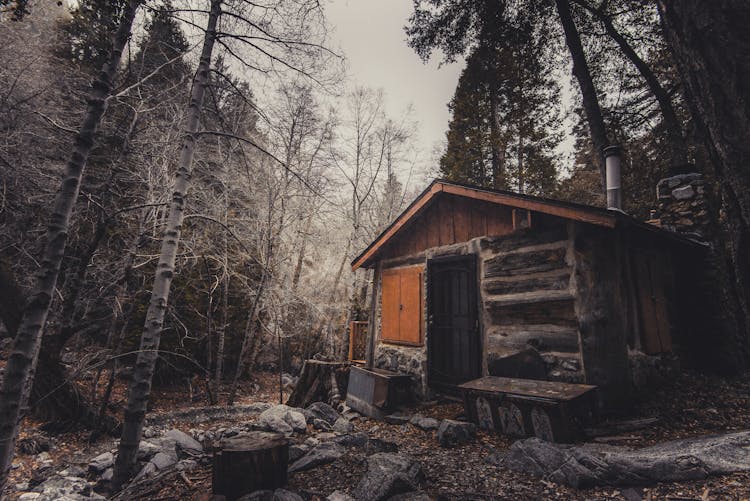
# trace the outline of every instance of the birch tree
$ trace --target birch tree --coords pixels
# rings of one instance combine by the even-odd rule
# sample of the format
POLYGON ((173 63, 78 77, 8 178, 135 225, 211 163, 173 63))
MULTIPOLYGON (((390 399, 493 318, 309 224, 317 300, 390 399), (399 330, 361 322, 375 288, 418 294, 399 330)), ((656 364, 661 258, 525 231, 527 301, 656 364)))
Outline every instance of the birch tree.
POLYGON ((86 162, 95 140, 96 131, 105 111, 105 100, 110 93, 124 47, 130 35, 132 25, 140 0, 130 0, 122 15, 119 27, 114 36, 110 56, 92 87, 87 112, 77 135, 72 154, 63 174, 63 180, 55 200, 53 212, 47 228, 47 237, 40 268, 34 288, 28 300, 15 337, 11 356, 8 361, 0 390, 0 492, 5 485, 13 457, 14 447, 23 410, 28 401, 31 384, 40 349, 43 331, 49 311, 65 249, 73 208, 77 199, 86 162))
POLYGON ((182 229, 186 199, 192 170, 201 110, 206 89, 221 9, 222 0, 212 0, 210 6, 199 63, 193 81, 193 86, 171 202, 151 297, 134 373, 128 396, 121 438, 114 470, 113 487, 118 490, 130 477, 135 464, 156 364, 161 333, 168 301, 170 287, 175 271, 175 261, 182 229))

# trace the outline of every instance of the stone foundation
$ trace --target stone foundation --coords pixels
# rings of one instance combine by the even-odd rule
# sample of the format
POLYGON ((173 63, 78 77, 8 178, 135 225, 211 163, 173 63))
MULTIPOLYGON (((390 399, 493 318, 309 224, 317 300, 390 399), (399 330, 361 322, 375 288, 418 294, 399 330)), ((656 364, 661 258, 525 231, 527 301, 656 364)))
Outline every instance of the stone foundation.
POLYGON ((426 399, 428 393, 427 382, 427 357, 425 347, 413 347, 384 344, 380 343, 376 348, 375 353, 374 365, 375 367, 414 376, 415 382, 414 389, 415 397, 420 400, 426 399))

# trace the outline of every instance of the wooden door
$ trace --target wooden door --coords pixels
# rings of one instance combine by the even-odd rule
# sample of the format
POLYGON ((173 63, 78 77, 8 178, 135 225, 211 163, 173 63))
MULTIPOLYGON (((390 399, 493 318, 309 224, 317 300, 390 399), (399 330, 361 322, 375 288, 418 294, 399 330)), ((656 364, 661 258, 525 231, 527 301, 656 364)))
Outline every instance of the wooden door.
POLYGON ((475 255, 428 261, 428 362, 430 383, 437 385, 455 385, 481 376, 481 349, 477 315, 478 311, 475 255))

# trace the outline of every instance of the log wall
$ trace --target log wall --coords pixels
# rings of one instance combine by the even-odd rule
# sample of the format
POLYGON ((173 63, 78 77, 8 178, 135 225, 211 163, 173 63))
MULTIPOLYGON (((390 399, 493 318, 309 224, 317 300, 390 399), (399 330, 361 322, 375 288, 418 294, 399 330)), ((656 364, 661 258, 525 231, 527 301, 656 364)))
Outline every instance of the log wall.
POLYGON ((547 379, 582 383, 585 379, 580 354, 578 323, 575 310, 575 289, 571 279, 574 259, 566 222, 561 219, 545 222, 544 226, 552 229, 536 229, 533 224, 531 229, 519 231, 511 235, 483 239, 480 246, 481 268, 481 291, 484 331, 484 343, 488 369, 506 370, 503 361, 513 359, 518 353, 533 347, 541 356, 547 379))

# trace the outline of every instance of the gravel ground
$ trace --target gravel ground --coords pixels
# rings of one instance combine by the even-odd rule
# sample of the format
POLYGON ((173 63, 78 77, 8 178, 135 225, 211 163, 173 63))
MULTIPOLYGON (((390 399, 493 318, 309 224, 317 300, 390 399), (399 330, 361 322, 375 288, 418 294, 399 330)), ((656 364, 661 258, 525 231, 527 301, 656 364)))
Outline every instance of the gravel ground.
MULTIPOLYGON (((497 467, 485 461, 488 455, 508 448, 513 440, 493 433, 479 432, 476 442, 450 449, 438 447, 435 431, 425 432, 411 425, 392 425, 364 418, 354 421, 356 430, 367 432, 369 436, 397 444, 399 452, 411 455, 422 463, 426 477, 424 489, 433 499, 582 500, 617 499, 634 500, 750 500, 750 474, 736 474, 683 483, 672 483, 632 489, 600 488, 580 491, 497 467)), ((714 377, 685 373, 656 390, 644 392, 635 398, 629 413, 622 418, 659 417, 660 421, 649 428, 599 440, 612 444, 640 447, 667 440, 750 428, 750 377, 730 380, 714 377)), ((366 467, 364 451, 353 448, 334 463, 290 475, 288 488, 301 494, 307 499, 323 499, 336 489, 351 493, 366 467)), ((160 500, 210 500, 210 468, 205 467, 188 473, 164 477, 141 499, 160 500)), ((54 464, 83 462, 97 451, 111 446, 111 438, 88 446, 83 432, 72 431, 52 437, 56 447, 49 455, 54 464)), ((446 401, 411 409, 409 413, 418 413, 440 419, 460 416, 464 412, 460 404, 446 401)), ((241 402, 272 401, 279 397, 274 391, 275 379, 272 374, 258 377, 259 388, 249 389, 241 402)), ((18 455, 18 467, 12 474, 12 482, 26 481, 38 465, 34 457, 18 455)), ((166 390, 159 395, 162 399, 155 412, 174 411, 183 389, 177 388, 172 394, 166 390)), ((179 428, 215 429, 243 421, 236 418, 195 425, 185 421, 172 423, 179 428)), ((28 421, 25 434, 33 433, 39 423, 28 421)), ((308 434, 295 439, 301 441, 312 434, 308 434)))

